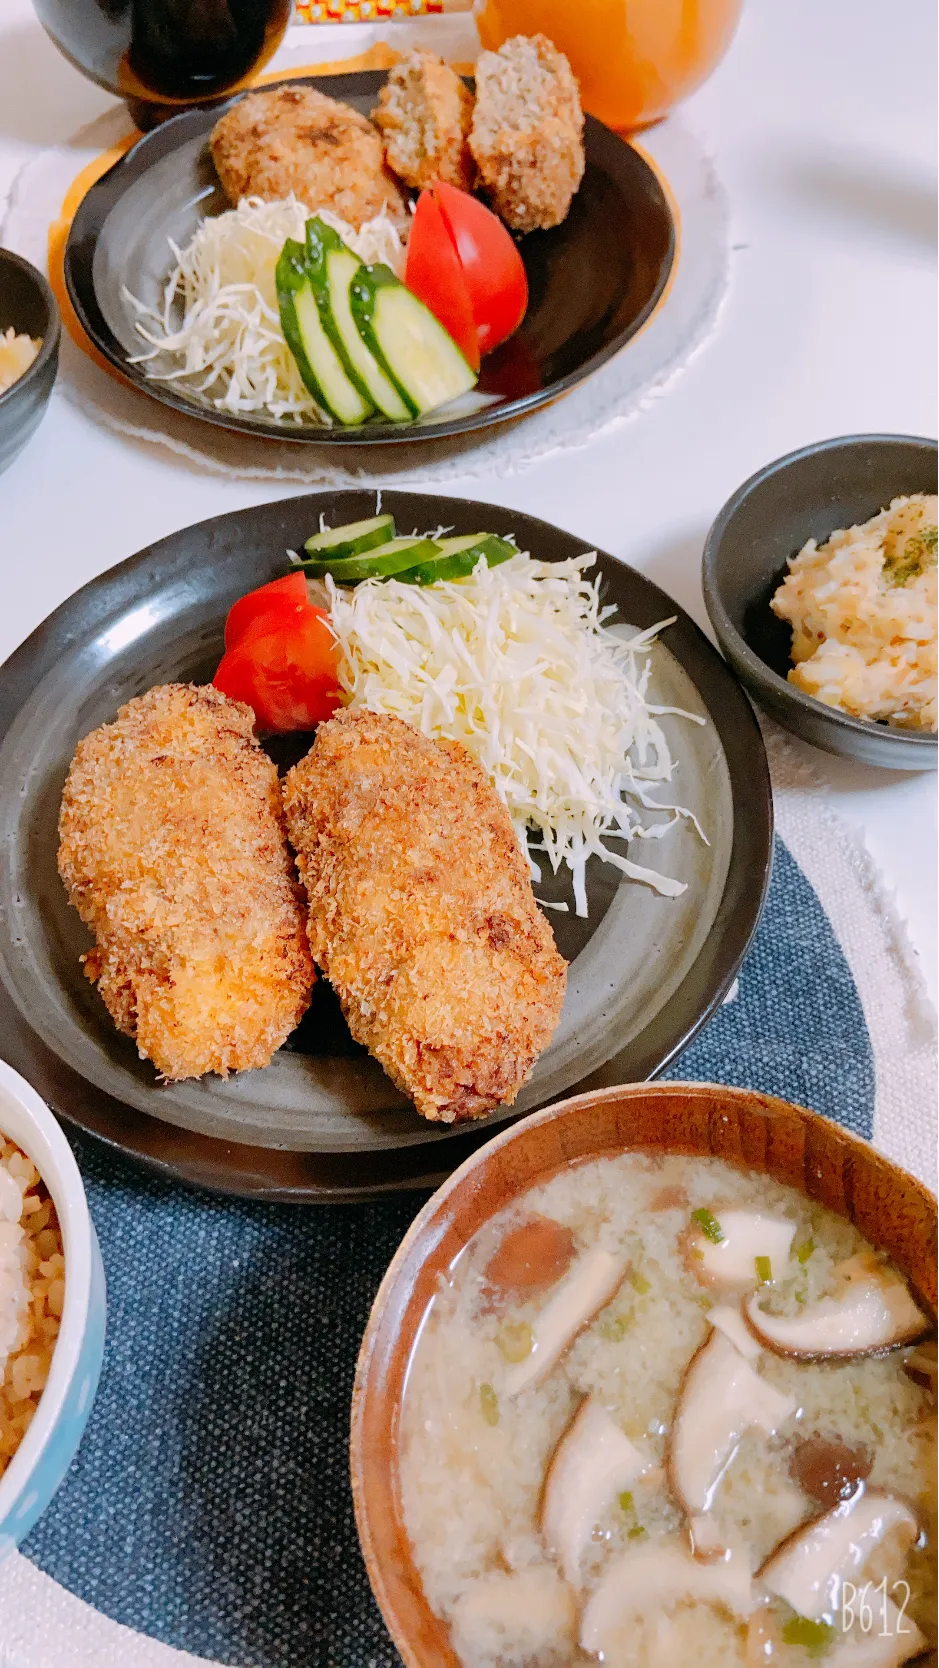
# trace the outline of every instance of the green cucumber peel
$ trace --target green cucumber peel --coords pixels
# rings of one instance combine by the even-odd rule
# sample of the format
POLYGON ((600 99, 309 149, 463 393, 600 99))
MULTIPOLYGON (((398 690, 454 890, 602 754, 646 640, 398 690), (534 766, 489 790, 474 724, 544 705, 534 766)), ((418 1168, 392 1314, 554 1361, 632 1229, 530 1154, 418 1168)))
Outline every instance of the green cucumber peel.
POLYGON ((480 560, 484 559, 489 567, 495 567, 518 553, 516 547, 494 535, 483 534, 473 536, 469 543, 463 538, 439 540, 440 554, 436 559, 421 563, 395 576, 402 582, 426 586, 439 582, 457 580, 468 576, 474 572, 480 560), (461 544, 463 549, 452 549, 461 544))
POLYGON ((372 412, 372 405, 346 375, 343 363, 323 325, 321 311, 307 264, 305 247, 295 240, 287 238, 275 268, 275 284, 283 332, 304 384, 322 409, 343 426, 357 426, 372 412), (314 365, 314 355, 320 363, 314 365))
POLYGON ((438 547, 434 540, 402 538, 391 540, 360 555, 344 559, 302 563, 304 570, 312 577, 324 577, 328 573, 336 584, 354 584, 372 578, 390 578, 415 565, 415 561, 429 561, 436 555, 438 547))
POLYGON ((352 315, 360 335, 381 369, 388 378, 413 417, 420 415, 419 407, 397 379, 382 350, 374 331, 374 317, 377 299, 382 288, 398 286, 399 281, 389 267, 381 262, 371 265, 363 264, 353 279, 350 288, 350 304, 352 315))
POLYGON ((308 568, 312 562, 321 565, 325 570, 333 563, 348 557, 357 556, 377 546, 387 544, 395 538, 394 517, 389 514, 381 514, 360 521, 325 530, 308 538, 303 545, 308 558, 300 558, 301 563, 308 568))
POLYGON ((419 416, 447 405, 471 389, 477 379, 453 339, 432 313, 411 291, 401 284, 386 265, 361 265, 351 283, 349 293, 350 311, 362 340, 414 414, 419 416))

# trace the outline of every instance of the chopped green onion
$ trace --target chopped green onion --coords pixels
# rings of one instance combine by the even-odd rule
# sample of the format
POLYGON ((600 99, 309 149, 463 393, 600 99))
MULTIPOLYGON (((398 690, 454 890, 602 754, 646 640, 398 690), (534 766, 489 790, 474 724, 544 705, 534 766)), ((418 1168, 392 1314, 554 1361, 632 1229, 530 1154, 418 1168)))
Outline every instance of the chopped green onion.
POLYGON ((516 1363, 523 1361, 531 1354, 533 1346, 533 1337, 531 1328, 526 1322, 510 1323, 505 1324, 501 1329, 496 1340, 499 1350, 507 1362, 516 1363))
POLYGON ((815 1248, 815 1244, 814 1239, 810 1238, 801 1244, 797 1250, 796 1254, 798 1262, 804 1265, 810 1259, 814 1252, 815 1248))
POLYGON ((908 539, 902 553, 896 552, 885 557, 883 568, 884 575, 896 586, 903 586, 912 578, 924 572, 927 568, 936 566, 939 531, 936 527, 925 527, 908 539))
POLYGON ((609 1341, 619 1341, 625 1336, 629 1323, 628 1319, 620 1314, 607 1317, 599 1323, 598 1329, 600 1336, 609 1341))
POLYGON ((647 1533, 646 1529, 635 1522, 635 1513, 634 1498, 631 1492, 625 1491, 618 1495, 618 1505, 625 1518, 634 1520, 628 1525, 626 1533, 629 1540, 637 1540, 645 1537, 647 1533))
POLYGON ((480 1385, 479 1394, 480 1408, 482 1416, 487 1424, 494 1427, 499 1423, 499 1410, 497 1396, 491 1384, 485 1383, 480 1385))
POLYGON ((755 1256, 755 1267, 758 1278, 761 1284, 768 1284, 772 1283, 772 1276, 771 1259, 766 1256, 755 1256))
POLYGON ((692 1219, 698 1226, 704 1235, 714 1244, 719 1244, 725 1239, 719 1221, 705 1206, 692 1211, 692 1219))
POLYGON ((828 1648, 835 1636, 835 1628, 828 1623, 799 1616, 794 1616, 785 1623, 782 1630, 782 1636, 785 1643, 805 1647, 811 1656, 819 1656, 828 1648))
POLYGON ((646 1295, 651 1289, 651 1285, 648 1279, 638 1270, 633 1270, 629 1276, 629 1282, 638 1295, 646 1295))

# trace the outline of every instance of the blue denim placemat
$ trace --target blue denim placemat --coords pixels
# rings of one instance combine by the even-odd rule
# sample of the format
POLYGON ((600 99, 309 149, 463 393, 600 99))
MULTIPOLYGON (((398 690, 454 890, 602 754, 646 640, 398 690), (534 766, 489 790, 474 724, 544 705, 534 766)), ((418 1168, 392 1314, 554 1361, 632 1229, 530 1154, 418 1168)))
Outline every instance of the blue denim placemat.
MULTIPOLYGON (((75 1139, 109 1280, 108 1340, 100 1391, 79 1456, 58 1496, 22 1550, 42 1569, 109 1617, 175 1646, 242 1668, 391 1668, 398 1660, 370 1594, 357 1545, 347 1473, 348 1410, 358 1344, 376 1287, 424 1195, 412 1193, 370 1204, 309 1209, 216 1199, 149 1178, 91 1140, 75 1139)), ((720 1011, 667 1075, 747 1085, 813 1106, 869 1138, 873 1129, 874 1069, 862 1008, 847 963, 815 895, 790 854, 778 841, 767 907, 741 974, 738 997, 720 1011)))

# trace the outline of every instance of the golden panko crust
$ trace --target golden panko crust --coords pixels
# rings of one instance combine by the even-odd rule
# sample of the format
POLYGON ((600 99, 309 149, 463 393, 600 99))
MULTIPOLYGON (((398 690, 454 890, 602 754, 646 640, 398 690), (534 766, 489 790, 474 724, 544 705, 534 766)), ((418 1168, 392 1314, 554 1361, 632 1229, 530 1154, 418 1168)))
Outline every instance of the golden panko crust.
POLYGON ((407 54, 389 73, 372 118, 383 134, 385 160, 393 172, 411 188, 418 191, 438 179, 464 190, 472 190, 477 170, 466 143, 473 112, 473 98, 458 74, 437 55, 419 46, 407 54))
POLYGON ((433 741, 395 716, 347 710, 320 727, 312 750, 283 781, 287 824, 309 900, 309 935, 314 958, 334 986, 351 1030, 427 1119, 449 1122, 483 1115, 500 1104, 511 1104, 556 1028, 565 994, 566 966, 533 896, 528 870, 507 813, 483 771, 459 743, 433 741))
POLYGON ((399 219, 406 213, 397 184, 384 167, 380 134, 364 114, 309 87, 293 85, 248 94, 221 116, 211 134, 211 153, 223 188, 233 204, 250 195, 270 202, 294 194, 312 212, 327 208, 357 229, 384 209, 399 219))
POLYGON ((305 1013, 315 977, 305 932, 305 908, 286 837, 277 771, 254 737, 252 711, 211 688, 177 684, 158 687, 120 707, 116 720, 91 732, 77 746, 63 794, 59 825, 59 871, 72 903, 97 941, 83 961, 119 1029, 135 1037, 141 1057, 149 1057, 163 1076, 173 1080, 264 1067, 305 1013))
POLYGON ((564 220, 584 172, 583 121, 578 85, 565 56, 543 35, 512 37, 496 52, 482 52, 476 64, 476 104, 468 143, 495 210, 510 227, 520 232, 556 226, 564 220))

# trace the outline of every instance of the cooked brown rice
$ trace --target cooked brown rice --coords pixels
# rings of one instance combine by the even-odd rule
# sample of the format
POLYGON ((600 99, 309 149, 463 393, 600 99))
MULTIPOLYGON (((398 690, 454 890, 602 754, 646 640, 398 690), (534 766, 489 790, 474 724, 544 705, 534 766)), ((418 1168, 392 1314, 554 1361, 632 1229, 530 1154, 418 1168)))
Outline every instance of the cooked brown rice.
POLYGON ((26 1432, 38 1406, 49 1372, 64 1306, 65 1272, 62 1237, 54 1204, 33 1162, 11 1141, 0 1134, 0 1477, 4 1472, 26 1432))

